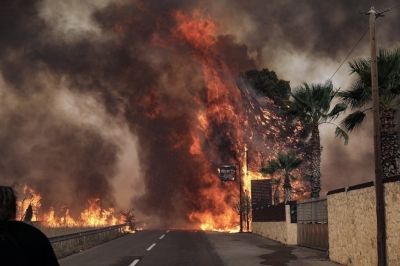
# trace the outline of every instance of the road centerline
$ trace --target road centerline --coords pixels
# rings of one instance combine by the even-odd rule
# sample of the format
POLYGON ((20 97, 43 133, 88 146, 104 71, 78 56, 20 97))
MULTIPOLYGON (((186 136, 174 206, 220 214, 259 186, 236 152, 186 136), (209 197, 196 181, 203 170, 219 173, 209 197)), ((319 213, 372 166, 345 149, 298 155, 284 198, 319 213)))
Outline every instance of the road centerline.
POLYGON ((164 234, 159 237, 160 240, 164 238, 166 235, 167 234, 164 234))
POLYGON ((155 247, 156 245, 156 243, 154 243, 146 249, 148 250, 146 251, 149 251, 155 247))
POLYGON ((128 266, 134 266, 138 264, 140 260, 141 259, 136 259, 128 266))

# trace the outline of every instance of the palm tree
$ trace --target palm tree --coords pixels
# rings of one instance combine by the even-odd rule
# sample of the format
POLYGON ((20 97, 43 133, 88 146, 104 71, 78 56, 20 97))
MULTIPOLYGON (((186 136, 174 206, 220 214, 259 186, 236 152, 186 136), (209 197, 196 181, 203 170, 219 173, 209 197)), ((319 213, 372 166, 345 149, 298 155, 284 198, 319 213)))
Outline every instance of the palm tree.
POLYGON ((321 187, 320 181, 321 175, 321 155, 322 149, 320 141, 320 137, 319 126, 322 124, 331 124, 336 126, 335 136, 342 137, 347 145, 348 139, 348 135, 341 127, 332 122, 335 119, 339 116, 339 114, 346 110, 347 106, 343 103, 338 103, 332 109, 333 101, 338 92, 338 89, 334 89, 332 83, 329 81, 324 84, 309 84, 305 83, 292 93, 292 98, 289 104, 289 112, 300 119, 308 130, 308 141, 310 152, 310 173, 307 175, 310 177, 311 187, 311 198, 318 198, 320 193, 321 187))
MULTIPOLYGON (((261 172, 264 174, 274 174, 279 171, 283 172, 284 179, 284 183, 283 185, 285 193, 285 203, 291 200, 291 192, 292 188, 291 184, 291 180, 296 178, 290 173, 299 167, 302 162, 301 158, 297 156, 294 151, 289 151, 287 152, 282 152, 278 153, 277 159, 270 160, 264 168, 261 168, 261 172)), ((281 177, 279 177, 275 191, 274 201, 276 204, 276 194, 279 193, 279 188, 281 177)))
MULTIPOLYGON (((400 146, 398 133, 395 129, 395 115, 400 103, 399 99, 400 95, 400 48, 392 51, 384 50, 379 50, 378 61, 378 77, 380 100, 380 107, 381 111, 380 115, 382 135, 382 156, 384 177, 394 176, 400 174, 399 164, 400 162, 400 146)), ((343 102, 351 108, 352 112, 343 119, 342 124, 348 131, 352 131, 362 124, 366 116, 367 112, 372 110, 371 74, 370 59, 361 58, 350 62, 351 74, 356 76, 356 79, 349 90, 340 92, 339 95, 343 102)))

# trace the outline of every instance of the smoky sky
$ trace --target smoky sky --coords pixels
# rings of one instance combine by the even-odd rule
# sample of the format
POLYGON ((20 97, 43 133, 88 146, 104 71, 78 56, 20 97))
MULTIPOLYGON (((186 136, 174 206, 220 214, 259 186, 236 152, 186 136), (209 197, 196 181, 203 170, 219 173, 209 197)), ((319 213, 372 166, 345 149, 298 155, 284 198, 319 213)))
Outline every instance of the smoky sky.
MULTIPOLYGON (((361 33, 367 29, 368 18, 358 13, 369 9, 370 1, 264 1, 258 0, 212 1, 180 0, 165 1, 113 0, 92 1, 4 0, 0 4, 0 57, 1 89, 0 180, 7 182, 28 183, 47 196, 48 204, 80 206, 90 197, 101 197, 111 205, 118 194, 125 193, 137 209, 145 214, 161 217, 166 225, 186 220, 186 214, 194 210, 214 209, 218 214, 221 210, 209 199, 199 202, 202 190, 210 187, 214 183, 200 178, 209 170, 200 159, 190 156, 188 149, 194 140, 188 133, 193 128, 197 109, 208 108, 206 103, 199 104, 193 99, 205 99, 205 84, 201 77, 201 67, 192 47, 175 36, 176 21, 172 14, 178 10, 190 15, 195 10, 216 21, 219 30, 216 48, 218 59, 227 65, 235 78, 241 73, 255 67, 277 69, 281 79, 292 80, 294 74, 306 77, 307 73, 325 68, 326 62, 337 65, 361 33), (128 147, 138 153, 134 172, 121 170, 119 164, 127 146, 121 140, 137 138, 137 143, 128 147), (141 179, 144 186, 129 183, 131 190, 121 192, 114 182, 121 173, 128 179, 141 179), (298 71, 293 72, 293 60, 298 54, 307 59, 307 69, 300 63, 298 71), (65 95, 69 95, 75 112, 72 120, 69 108, 60 110, 65 95), (78 197, 71 196, 78 190, 78 197)), ((228 125, 216 125, 203 148, 212 156, 212 164, 234 159, 233 144, 224 142, 220 132, 232 131, 228 125)), ((399 32, 395 18, 398 13, 397 9, 380 21, 379 35, 384 45, 392 46, 397 45, 399 32)), ((330 163, 324 176, 347 175, 352 170, 342 166, 343 162, 337 159, 340 153, 349 154, 349 150, 338 146, 328 151, 329 143, 324 151, 330 163), (335 172, 339 164, 342 170, 335 172)), ((366 168, 371 155, 366 151, 356 156, 347 156, 348 160, 366 168)), ((325 183, 332 187, 342 185, 342 177, 325 183)), ((394 5, 394 1, 379 1, 378 9, 394 5)), ((362 55, 367 46, 364 42, 354 55, 362 55)))
MULTIPOLYGON (((257 34, 249 36, 249 44, 263 45, 274 44, 269 47, 272 52, 277 48, 279 43, 285 46, 292 45, 296 50, 303 51, 311 51, 318 56, 336 58, 341 56, 348 51, 354 43, 354 37, 359 37, 362 33, 368 29, 368 18, 365 14, 369 9, 372 2, 368 0, 360 1, 319 1, 315 0, 307 1, 292 1, 288 0, 280 1, 267 1, 251 0, 249 1, 235 1, 236 5, 247 13, 253 20, 255 25, 257 25, 257 34)), ((394 8, 391 12, 386 14, 379 26, 383 28, 377 30, 380 32, 381 41, 387 42, 391 41, 398 42, 398 40, 395 36, 399 34, 397 25, 396 16, 399 10, 394 8)), ((378 1, 375 6, 379 10, 384 10, 398 4, 394 1, 378 1)))

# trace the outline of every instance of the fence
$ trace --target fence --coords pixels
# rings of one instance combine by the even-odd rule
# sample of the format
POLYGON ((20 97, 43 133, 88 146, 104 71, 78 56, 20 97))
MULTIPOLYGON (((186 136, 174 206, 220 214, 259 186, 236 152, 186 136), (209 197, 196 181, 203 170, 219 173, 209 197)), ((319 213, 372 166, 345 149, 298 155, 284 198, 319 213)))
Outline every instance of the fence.
POLYGON ((277 222, 286 221, 285 212, 285 205, 286 204, 282 203, 277 205, 272 205, 260 207, 252 210, 252 221, 255 222, 277 222))
POLYGON ((304 246, 315 248, 323 250, 328 250, 329 243, 328 238, 328 223, 327 200, 325 199, 308 200, 310 201, 300 202, 297 205, 297 212, 298 234, 298 244, 304 246))

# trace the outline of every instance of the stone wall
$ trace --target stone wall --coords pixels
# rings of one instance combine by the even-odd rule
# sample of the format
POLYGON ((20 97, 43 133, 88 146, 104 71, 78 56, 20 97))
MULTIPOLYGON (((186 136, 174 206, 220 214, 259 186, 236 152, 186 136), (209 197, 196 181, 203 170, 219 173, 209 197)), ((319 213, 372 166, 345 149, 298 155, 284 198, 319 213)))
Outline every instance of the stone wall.
MULTIPOLYGON (((328 195, 328 216, 329 246, 329 254, 331 260, 345 265, 373 266, 377 265, 376 236, 377 238, 376 217, 376 205, 375 190, 374 186, 362 187, 350 187, 347 191, 328 195)), ((400 201, 400 182, 385 183, 386 218, 387 230, 387 247, 388 265, 400 265, 400 231, 400 211, 399 207, 400 201)))
POLYGON ((267 238, 280 242, 284 244, 293 245, 297 245, 297 224, 290 222, 290 206, 286 204, 285 209, 286 217, 286 221, 278 222, 252 222, 252 232, 260 235, 267 238))
POLYGON ((385 211, 386 215, 387 251, 388 261, 388 265, 400 265, 400 182, 394 182, 385 184, 385 199, 386 207, 385 211))

